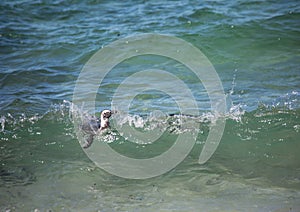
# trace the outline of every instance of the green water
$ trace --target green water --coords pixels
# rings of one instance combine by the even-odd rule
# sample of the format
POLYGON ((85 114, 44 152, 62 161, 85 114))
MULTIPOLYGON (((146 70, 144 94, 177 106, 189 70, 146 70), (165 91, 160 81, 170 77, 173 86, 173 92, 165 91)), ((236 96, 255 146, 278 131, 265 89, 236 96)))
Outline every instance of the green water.
MULTIPOLYGON (((111 211, 300 211, 300 142, 300 105, 299 48, 300 40, 299 23, 300 5, 298 1, 128 1, 120 2, 102 1, 4 1, 0 3, 0 164, 0 211, 21 211, 111 211), (213 122, 210 109, 210 103, 204 87, 191 74, 187 74, 182 66, 158 57, 141 57, 125 61, 114 69, 99 88, 97 98, 97 110, 110 108, 112 96, 115 90, 124 79, 142 68, 161 68, 175 72, 193 92, 200 107, 197 121, 201 124, 195 145, 184 161, 166 174, 144 180, 124 179, 108 173, 94 164, 84 152, 76 136, 72 114, 75 110, 70 106, 76 81, 83 66, 96 51, 116 40, 141 33, 156 33, 172 35, 185 40, 201 50, 214 66, 222 82, 227 99, 226 127, 219 146, 207 163, 199 165, 198 158, 213 122)), ((162 153, 171 147, 178 135, 185 134, 175 123, 180 120, 174 117, 165 121, 166 133, 156 143, 143 145, 121 136, 113 124, 108 134, 93 142, 106 142, 115 150, 124 155, 135 158, 150 158, 162 153)), ((160 121, 147 119, 148 113, 153 110, 160 110, 167 114, 179 113, 172 98, 156 91, 145 91, 136 96, 130 108, 130 116, 124 116, 127 122, 115 121, 121 125, 129 125, 129 121, 141 131, 146 131, 151 126, 162 129, 160 121)), ((78 105, 77 113, 83 113, 78 105)))

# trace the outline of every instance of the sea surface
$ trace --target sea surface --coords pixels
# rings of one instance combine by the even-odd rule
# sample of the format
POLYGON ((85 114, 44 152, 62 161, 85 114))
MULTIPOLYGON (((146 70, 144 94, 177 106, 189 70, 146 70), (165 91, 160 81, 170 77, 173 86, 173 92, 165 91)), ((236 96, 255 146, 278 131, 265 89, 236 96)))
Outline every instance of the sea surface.
MULTIPOLYGON (((300 211, 300 2, 296 0, 262 0, 152 1, 136 0, 120 1, 94 0, 80 1, 76 0, 32 1, 23 0, 7 1, 0 1, 0 203, 0 211, 276 211, 281 212, 300 211), (213 65, 221 80, 227 100, 227 112, 221 115, 226 119, 225 130, 217 150, 205 164, 198 164, 198 158, 213 123, 213 113, 205 88, 179 65, 164 58, 153 56, 141 56, 117 65, 99 88, 96 101, 97 116, 102 109, 110 109, 113 94, 124 79, 142 68, 161 68, 165 70, 175 71, 193 93, 199 105, 199 133, 193 149, 181 163, 169 172, 149 179, 127 179, 110 174, 93 163, 85 153, 76 135, 73 115, 89 113, 72 102, 75 85, 82 68, 97 51, 117 40, 147 33, 169 35, 185 40, 200 50, 213 65)), ((161 122, 165 124, 166 135, 161 137, 158 143, 141 144, 121 135, 112 124, 109 134, 93 142, 105 142, 120 153, 133 158, 150 158, 162 153, 172 146, 175 137, 185 133, 177 123, 183 118, 189 119, 189 114, 181 114, 171 97, 157 91, 147 90, 136 96, 129 107, 130 113, 124 117, 112 115, 112 120, 121 125, 129 125, 141 131, 146 131, 150 128, 160 128, 161 122), (151 111, 159 111, 165 114, 178 114, 171 117, 150 117, 151 111)))

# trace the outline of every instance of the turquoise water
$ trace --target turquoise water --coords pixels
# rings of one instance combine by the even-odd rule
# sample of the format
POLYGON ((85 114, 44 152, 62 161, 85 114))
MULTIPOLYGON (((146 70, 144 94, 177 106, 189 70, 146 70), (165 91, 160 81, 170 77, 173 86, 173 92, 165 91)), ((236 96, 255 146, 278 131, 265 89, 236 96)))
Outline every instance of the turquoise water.
MULTIPOLYGON (((296 1, 127 1, 122 2, 102 1, 1 1, 0 6, 0 124, 0 207, 1 211, 32 211, 36 209, 43 211, 79 210, 92 211, 281 211, 300 211, 300 205, 300 117, 300 77, 299 72, 300 50, 300 2, 296 1), (198 158, 208 133, 211 124, 208 98, 204 88, 194 91, 200 106, 200 128, 195 147, 183 162, 166 174, 146 180, 129 180, 112 175, 97 167, 86 155, 78 142, 71 117, 73 110, 71 102, 76 80, 83 66, 96 51, 116 40, 141 33, 158 33, 172 35, 191 43, 202 51, 214 66, 222 82, 227 98, 228 109, 225 130, 220 145, 211 159, 203 165, 198 164, 198 158)), ((123 79, 141 67, 160 67, 185 73, 180 65, 157 57, 140 57, 135 60, 128 60, 116 67, 98 91, 97 106, 99 110, 110 107, 113 92, 123 79)), ((177 125, 169 124, 167 134, 159 142, 148 145, 140 145, 122 137, 113 126, 109 135, 103 138, 111 147, 125 155, 137 158, 148 158, 160 154, 170 147, 175 137, 183 133, 177 125)), ((141 94, 134 99, 130 109, 137 118, 128 117, 141 131, 150 126, 159 127, 158 120, 146 119, 150 110, 160 110, 167 114, 179 113, 172 100, 161 93, 148 91, 141 94)), ((185 74, 180 76, 193 91, 196 85, 192 75, 185 74)), ((83 113, 79 108, 76 112, 83 113)))

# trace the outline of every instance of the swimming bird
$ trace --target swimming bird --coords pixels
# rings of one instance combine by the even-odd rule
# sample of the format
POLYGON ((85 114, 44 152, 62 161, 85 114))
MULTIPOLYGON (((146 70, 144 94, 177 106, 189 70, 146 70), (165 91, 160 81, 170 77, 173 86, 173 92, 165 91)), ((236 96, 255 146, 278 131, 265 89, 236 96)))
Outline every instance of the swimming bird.
POLYGON ((86 142, 83 147, 83 148, 87 148, 90 147, 93 141, 94 136, 99 132, 100 132, 110 127, 109 118, 111 117, 112 113, 112 111, 108 110, 104 110, 101 112, 100 119, 94 117, 88 121, 89 122, 82 125, 81 124, 81 129, 87 134, 89 135, 87 139, 86 138, 86 142))

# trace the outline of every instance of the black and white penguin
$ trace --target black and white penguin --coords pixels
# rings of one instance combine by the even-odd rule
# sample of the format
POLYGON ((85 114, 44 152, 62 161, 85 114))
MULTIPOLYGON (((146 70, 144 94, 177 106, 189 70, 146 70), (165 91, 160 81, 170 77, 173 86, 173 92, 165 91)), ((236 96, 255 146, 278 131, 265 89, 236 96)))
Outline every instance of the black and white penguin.
POLYGON ((100 117, 100 121, 98 118, 92 118, 89 122, 82 125, 81 124, 81 129, 87 134, 89 135, 87 139, 86 138, 86 142, 83 147, 83 148, 87 148, 90 147, 93 141, 94 136, 98 133, 105 129, 109 128, 110 124, 109 123, 109 118, 111 117, 112 113, 112 111, 108 110, 103 110, 101 113, 100 117))

